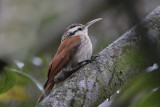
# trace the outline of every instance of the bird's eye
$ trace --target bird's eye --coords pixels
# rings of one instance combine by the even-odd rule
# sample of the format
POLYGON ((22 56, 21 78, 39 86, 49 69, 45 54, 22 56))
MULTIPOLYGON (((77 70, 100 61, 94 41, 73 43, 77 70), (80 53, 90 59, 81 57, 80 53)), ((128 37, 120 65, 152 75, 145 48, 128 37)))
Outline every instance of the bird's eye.
POLYGON ((74 35, 74 33, 70 32, 70 35, 74 35))
POLYGON ((79 31, 83 30, 81 29, 83 28, 78 28, 79 31))

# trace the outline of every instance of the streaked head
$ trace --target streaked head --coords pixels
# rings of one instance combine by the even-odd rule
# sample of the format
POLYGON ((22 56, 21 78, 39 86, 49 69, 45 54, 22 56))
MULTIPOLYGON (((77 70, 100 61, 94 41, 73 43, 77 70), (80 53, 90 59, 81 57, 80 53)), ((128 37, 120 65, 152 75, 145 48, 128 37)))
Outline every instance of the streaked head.
POLYGON ((99 19, 95 19, 91 21, 84 25, 82 24, 73 24, 67 27, 67 28, 62 37, 62 41, 66 39, 67 38, 75 36, 85 34, 83 35, 88 35, 88 27, 97 22, 103 19, 101 18, 97 18, 99 19))

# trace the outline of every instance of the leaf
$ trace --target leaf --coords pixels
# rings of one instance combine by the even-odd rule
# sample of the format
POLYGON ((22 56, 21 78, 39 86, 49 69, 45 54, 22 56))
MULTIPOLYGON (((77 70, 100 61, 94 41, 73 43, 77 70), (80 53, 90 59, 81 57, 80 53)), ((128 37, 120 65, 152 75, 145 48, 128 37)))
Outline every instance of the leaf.
POLYGON ((5 93, 1 95, 0 96, 0 101, 6 101, 4 102, 12 100, 21 101, 29 99, 30 97, 26 90, 22 87, 15 85, 12 89, 5 93))
POLYGON ((0 102, 1 107, 8 107, 8 105, 6 103, 0 102))
POLYGON ((41 83, 35 79, 35 78, 30 75, 26 73, 16 69, 13 69, 10 71, 15 72, 25 77, 26 77, 32 81, 42 93, 44 93, 44 89, 41 83))
POLYGON ((138 76, 131 81, 128 82, 128 83, 115 98, 114 100, 113 98, 112 105, 109 107, 159 107, 160 103, 159 99, 160 97, 160 81, 159 74, 160 76, 159 70, 157 70, 147 73, 143 73, 143 74, 138 76))
POLYGON ((8 71, 4 71, 0 76, 0 94, 4 93, 8 91, 13 87, 16 82, 16 77, 14 72, 8 71))

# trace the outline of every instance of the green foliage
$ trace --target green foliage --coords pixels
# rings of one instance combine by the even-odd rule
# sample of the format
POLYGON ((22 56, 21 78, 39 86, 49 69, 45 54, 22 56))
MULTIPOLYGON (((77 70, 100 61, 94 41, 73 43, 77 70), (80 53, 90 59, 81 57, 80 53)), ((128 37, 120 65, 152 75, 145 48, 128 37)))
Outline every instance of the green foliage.
POLYGON ((0 102, 1 107, 8 107, 8 105, 4 103, 2 103, 0 102))
POLYGON ((14 73, 11 71, 4 71, 0 76, 0 94, 2 94, 8 91, 13 87, 16 82, 16 78, 15 73, 14 73))
POLYGON ((158 70, 143 74, 137 77, 132 81, 129 82, 122 90, 114 100, 111 107, 114 107, 118 105, 118 107, 150 107, 159 107, 160 103, 159 101, 160 97, 160 80, 159 76, 160 74, 158 70))
POLYGON ((43 80, 43 78, 40 78, 44 76, 44 72, 48 71, 46 70, 48 66, 48 61, 45 56, 43 57, 33 57, 32 59, 28 58, 24 63, 19 61, 15 61, 15 64, 11 64, 7 66, 6 66, 4 70, 0 76, 0 105, 4 105, 4 107, 7 106, 5 107, 11 106, 10 103, 11 101, 14 106, 17 104, 17 107, 22 107, 20 106, 26 107, 35 105, 40 94, 44 92, 42 84, 35 78, 38 78, 43 80), (38 58, 41 63, 38 64, 40 65, 36 65, 33 61, 34 58, 38 58), (35 75, 36 73, 36 77, 35 75), (29 90, 31 91, 28 91, 29 90), (41 91, 38 91, 39 90, 41 91))
POLYGON ((149 59, 148 60, 149 56, 145 53, 147 53, 145 49, 143 49, 140 45, 139 48, 135 48, 131 47, 133 48, 129 47, 126 47, 126 53, 120 58, 118 60, 116 63, 117 63, 116 67, 118 67, 115 69, 126 71, 124 72, 129 72, 134 68, 138 68, 138 70, 144 69, 143 70, 148 66, 145 65, 148 65, 149 67, 150 62, 148 61, 149 59))
POLYGON ((134 106, 135 107, 158 107, 160 104, 159 100, 160 98, 160 89, 154 88, 156 89, 158 89, 152 92, 147 95, 145 95, 147 96, 143 98, 145 99, 142 99, 139 103, 134 106))
MULTIPOLYGON (((32 68, 25 66, 22 67, 22 68, 15 65, 10 65, 12 66, 9 66, 5 69, 11 72, 11 74, 14 74, 15 75, 16 72, 17 74, 21 75, 20 78, 18 78, 22 80, 22 81, 26 80, 24 78, 22 79, 21 77, 25 77, 27 80, 31 80, 37 87, 42 93, 44 92, 42 84, 33 77, 27 73, 23 71, 29 70, 32 68)), ((8 75, 10 74, 5 74, 8 75)), ((20 63, 19 61, 18 63, 20 63)), ((14 76, 12 77, 14 78, 14 76)), ((23 83, 25 82, 21 82, 23 83)))

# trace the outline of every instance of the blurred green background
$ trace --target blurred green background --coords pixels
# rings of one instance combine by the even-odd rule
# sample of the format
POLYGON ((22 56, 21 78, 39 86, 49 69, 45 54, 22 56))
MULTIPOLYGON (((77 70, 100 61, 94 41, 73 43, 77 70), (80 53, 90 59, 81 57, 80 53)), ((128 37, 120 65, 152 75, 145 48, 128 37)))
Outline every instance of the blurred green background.
MULTIPOLYGON (((115 40, 124 33, 130 28, 141 20, 158 6, 160 5, 160 0, 106 0, 0 0, 0 107, 30 107, 35 106, 37 100, 41 92, 39 88, 35 85, 40 85, 45 83, 47 74, 48 66, 54 55, 60 43, 62 35, 68 25, 75 23, 80 23, 84 24, 93 19, 98 18, 103 18, 103 20, 93 26, 89 30, 89 35, 93 44, 93 54, 96 54, 104 48, 115 40)), ((139 82, 132 82, 133 85, 139 82)), ((141 86, 146 87, 142 84, 141 86)))

